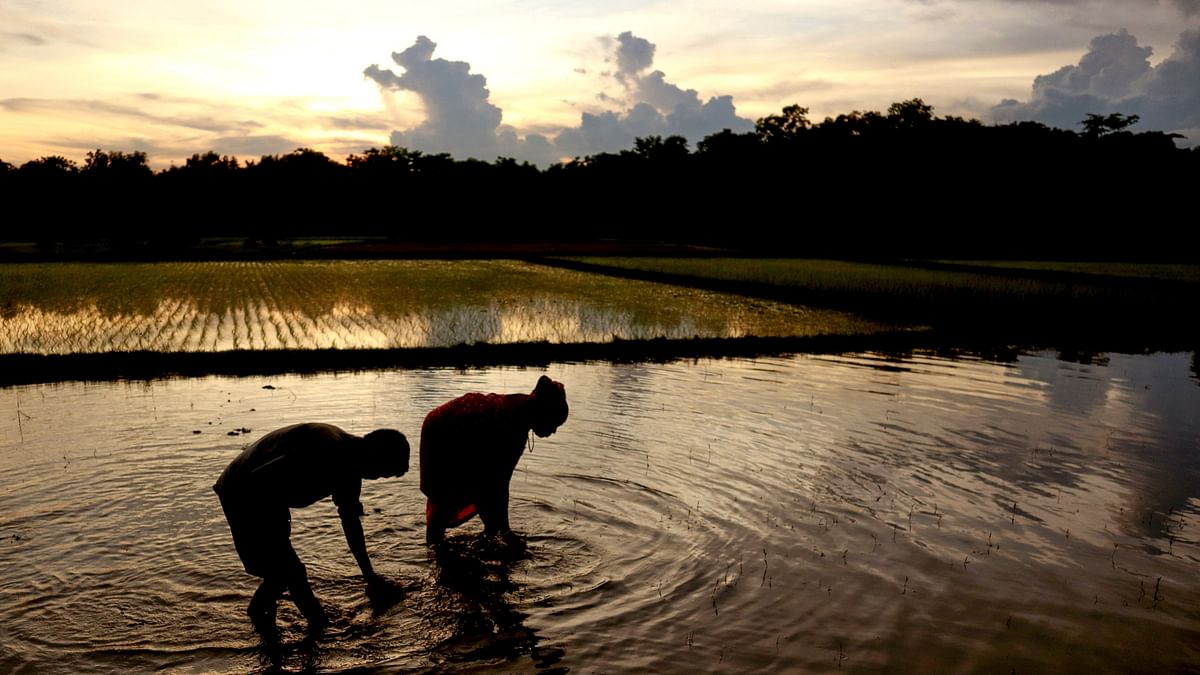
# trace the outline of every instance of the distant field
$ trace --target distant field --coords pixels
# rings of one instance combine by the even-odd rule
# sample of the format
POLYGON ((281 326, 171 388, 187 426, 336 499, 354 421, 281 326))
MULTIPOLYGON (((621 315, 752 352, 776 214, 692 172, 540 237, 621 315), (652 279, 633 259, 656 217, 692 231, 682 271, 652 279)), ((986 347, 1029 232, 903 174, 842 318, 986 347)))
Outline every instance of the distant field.
POLYGON ((1023 298, 1041 295, 1088 295, 1092 289, 1067 284, 975 273, 964 271, 933 270, 907 266, 810 259, 688 258, 664 257, 572 257, 567 260, 615 268, 679 275, 733 282, 760 284, 813 292, 860 296, 884 295, 898 299, 928 299, 972 297, 1023 298))
POLYGON ((0 265, 0 354, 56 354, 134 351, 207 352, 226 350, 437 347, 476 343, 557 342, 606 342, 618 339, 763 336, 785 337, 874 332, 882 327, 842 312, 815 309, 709 291, 642 282, 511 261, 396 261, 354 261, 151 263, 57 263, 0 265))
POLYGON ((1040 272, 1063 272, 1134 279, 1200 282, 1200 266, 1175 264, 942 261, 938 262, 977 269, 928 269, 917 265, 865 263, 815 259, 793 259, 650 257, 564 257, 563 260, 607 267, 743 283, 759 284, 810 291, 865 295, 883 294, 900 299, 925 299, 981 297, 1033 299, 1039 297, 1084 298, 1107 292, 1099 286, 1041 277, 994 274, 990 271, 1021 270, 1040 272))
POLYGON ((1079 274, 1200 283, 1200 265, 1160 263, 1083 262, 1006 261, 966 261, 948 260, 937 262, 975 267, 1046 272, 1064 272, 1079 274))
POLYGON ((944 267, 800 259, 694 258, 672 257, 567 257, 554 259, 571 268, 738 293, 811 306, 835 308, 884 322, 929 325, 944 335, 1009 344, 1046 343, 1092 349, 1192 349, 1200 338, 1192 318, 1200 298, 1200 283, 1194 283, 1196 267, 1181 265, 1070 263, 955 263, 944 267))

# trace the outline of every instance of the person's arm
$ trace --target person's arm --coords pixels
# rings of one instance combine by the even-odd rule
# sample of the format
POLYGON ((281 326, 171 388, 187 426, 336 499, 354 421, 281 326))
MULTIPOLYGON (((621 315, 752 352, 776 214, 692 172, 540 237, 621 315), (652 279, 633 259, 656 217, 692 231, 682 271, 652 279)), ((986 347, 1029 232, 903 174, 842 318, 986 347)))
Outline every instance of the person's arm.
POLYGON ((334 499, 347 543, 364 577, 368 584, 373 582, 376 576, 367 552, 364 533, 360 518, 364 512, 359 497, 361 486, 361 480, 350 488, 343 492, 334 494, 334 499))

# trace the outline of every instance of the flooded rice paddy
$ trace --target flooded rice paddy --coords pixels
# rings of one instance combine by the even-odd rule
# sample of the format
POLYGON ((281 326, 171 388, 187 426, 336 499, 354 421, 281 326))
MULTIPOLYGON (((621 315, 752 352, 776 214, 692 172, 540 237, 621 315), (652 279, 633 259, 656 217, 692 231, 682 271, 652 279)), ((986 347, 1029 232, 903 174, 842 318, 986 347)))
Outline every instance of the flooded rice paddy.
POLYGON ((795 337, 873 332, 880 326, 845 313, 693 289, 607 277, 513 261, 232 262, 10 265, 0 268, 0 354, 76 354, 141 351, 174 352, 287 349, 387 349, 529 342, 588 343, 659 338, 795 337))
POLYGON ((415 438, 425 411, 464 391, 526 391, 542 371, 505 368, 41 385, 0 389, 0 671, 65 673, 131 671, 242 672, 266 669, 509 672, 1194 672, 1200 660, 1200 462, 1200 394, 1192 354, 1112 355, 1084 365, 1033 353, 1010 363, 922 355, 893 357, 871 354, 640 364, 554 365, 545 372, 566 384, 572 416, 557 434, 530 447, 512 481, 512 522, 529 541, 527 556, 506 557, 479 545, 477 521, 457 531, 449 558, 433 561, 423 547, 423 503, 413 474, 364 484, 365 530, 377 569, 406 587, 406 598, 391 608, 368 603, 329 502, 294 512, 293 540, 320 596, 339 618, 325 635, 310 639, 292 605, 281 604, 282 644, 264 646, 243 613, 256 583, 242 571, 210 484, 228 461, 259 434, 302 419, 332 422, 356 433, 391 425, 415 438))

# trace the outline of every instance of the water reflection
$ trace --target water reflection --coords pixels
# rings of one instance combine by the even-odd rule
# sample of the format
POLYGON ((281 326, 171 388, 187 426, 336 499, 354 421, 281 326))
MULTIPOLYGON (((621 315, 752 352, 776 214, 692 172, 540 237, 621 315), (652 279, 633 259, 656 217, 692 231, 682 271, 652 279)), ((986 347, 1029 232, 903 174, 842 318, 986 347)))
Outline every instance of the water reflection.
POLYGON ((876 330, 878 326, 846 314, 659 284, 618 279, 510 261, 373 261, 354 263, 165 263, 157 265, 74 265, 21 267, 32 281, 10 283, 14 289, 0 313, 0 354, 57 354, 119 351, 210 352, 231 350, 442 347, 475 343, 553 342, 558 343, 601 342, 624 339, 852 334, 876 330))
POLYGON ((1193 456, 1200 443, 1200 393, 1188 354, 1120 355, 1062 362, 1053 353, 1016 355, 1005 361, 917 354, 818 356, 657 364, 557 364, 546 373, 572 389, 572 419, 523 458, 511 483, 513 527, 528 538, 527 556, 500 556, 469 526, 442 559, 430 559, 422 542, 423 501, 412 476, 387 485, 364 485, 363 502, 379 509, 363 520, 377 570, 405 584, 406 600, 392 607, 372 606, 354 572, 332 505, 315 505, 295 520, 293 542, 309 565, 315 591, 344 618, 315 642, 305 642, 302 618, 283 613, 280 651, 265 656, 243 613, 254 583, 244 578, 208 485, 247 439, 227 433, 320 418, 352 431, 388 426, 414 433, 428 409, 468 390, 524 391, 531 375, 522 369, 415 370, 301 377, 185 379, 144 383, 69 383, 2 389, 0 426, 0 671, 60 672, 168 669, 239 672, 276 664, 284 669, 675 672, 718 671, 802 672, 835 670, 956 672, 1188 672, 1200 650, 1200 542, 1200 469, 1193 456))
POLYGON ((566 673, 570 669, 559 665, 566 654, 562 648, 544 645, 541 637, 525 623, 529 615, 517 609, 509 599, 521 592, 520 585, 511 578, 514 564, 528 556, 527 552, 506 549, 488 538, 449 538, 436 554, 436 581, 442 591, 434 604, 434 611, 453 617, 455 624, 452 636, 437 647, 447 666, 460 670, 463 666, 513 669, 526 669, 520 661, 525 656, 531 658, 535 671, 549 674, 566 673))

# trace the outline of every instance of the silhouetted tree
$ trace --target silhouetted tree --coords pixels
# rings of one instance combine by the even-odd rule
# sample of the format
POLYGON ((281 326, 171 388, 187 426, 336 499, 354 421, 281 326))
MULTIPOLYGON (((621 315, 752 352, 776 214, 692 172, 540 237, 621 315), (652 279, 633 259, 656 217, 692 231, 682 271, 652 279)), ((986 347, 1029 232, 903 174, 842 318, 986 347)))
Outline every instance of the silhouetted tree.
POLYGON ((148 159, 145 152, 137 151, 129 153, 118 151, 107 152, 98 149, 87 154, 82 170, 85 175, 96 176, 102 176, 118 180, 137 180, 151 177, 153 173, 148 164, 148 159))
POLYGON ((398 179, 402 176, 412 172, 417 159, 423 154, 419 151, 410 151, 405 148, 391 145, 381 148, 370 148, 361 155, 352 154, 347 157, 346 164, 357 176, 375 178, 385 178, 398 179))
POLYGON ((31 160, 22 165, 18 170, 23 176, 34 178, 57 178, 78 173, 78 166, 74 161, 58 155, 52 155, 31 160))
POLYGON ((764 254, 887 258, 899 256, 1195 258, 1172 231, 1179 205, 1200 178, 1200 149, 1176 148, 1178 136, 1157 131, 1132 133, 1137 115, 1089 115, 1080 132, 1033 122, 985 125, 974 119, 935 115, 933 107, 914 97, 879 111, 854 111, 812 123, 806 108, 796 103, 760 119, 752 133, 723 130, 698 141, 693 154, 683 136, 638 137, 629 149, 581 157, 543 169, 505 156, 489 162, 386 146, 350 155, 342 164, 309 147, 245 162, 209 151, 156 174, 150 170, 144 153, 95 150, 81 167, 61 156, 42 157, 15 168, 0 162, 0 189, 12 211, 37 214, 44 250, 79 251, 78 242, 114 238, 131 250, 151 252, 208 236, 237 237, 256 242, 279 242, 282 253, 295 236, 378 234, 408 240, 627 237, 710 244, 764 254), (1101 167, 1112 178, 1111 189, 1096 190, 1096 171, 1101 167), (1100 223, 1116 224, 1118 235, 1096 235, 1100 223), (121 213, 121 218, 97 219, 95 213, 121 213), (996 226, 979 227, 980 213, 996 226))
POLYGON ((916 98, 891 104, 887 112, 887 119, 896 129, 919 129, 928 127, 935 119, 932 106, 927 104, 920 98, 916 98))
POLYGON ((1140 116, 1135 114, 1131 115, 1125 115, 1118 113, 1103 115, 1089 113, 1080 123, 1084 130, 1084 135, 1091 138, 1095 138, 1109 134, 1122 131, 1135 124, 1140 120, 1140 116))
POLYGON ((782 113, 777 115, 768 115, 756 121, 755 126, 755 132, 767 143, 789 142, 797 139, 810 128, 811 124, 808 118, 809 108, 794 104, 783 108, 782 113))
POLYGON ((227 175, 240 169, 237 157, 219 155, 212 150, 202 154, 194 154, 186 160, 183 167, 173 167, 169 171, 176 171, 193 175, 198 178, 206 176, 219 175, 227 175))
POLYGON ((687 141, 684 137, 677 135, 670 136, 665 139, 656 135, 646 137, 636 138, 633 154, 647 161, 667 163, 676 163, 687 157, 689 153, 687 141))

